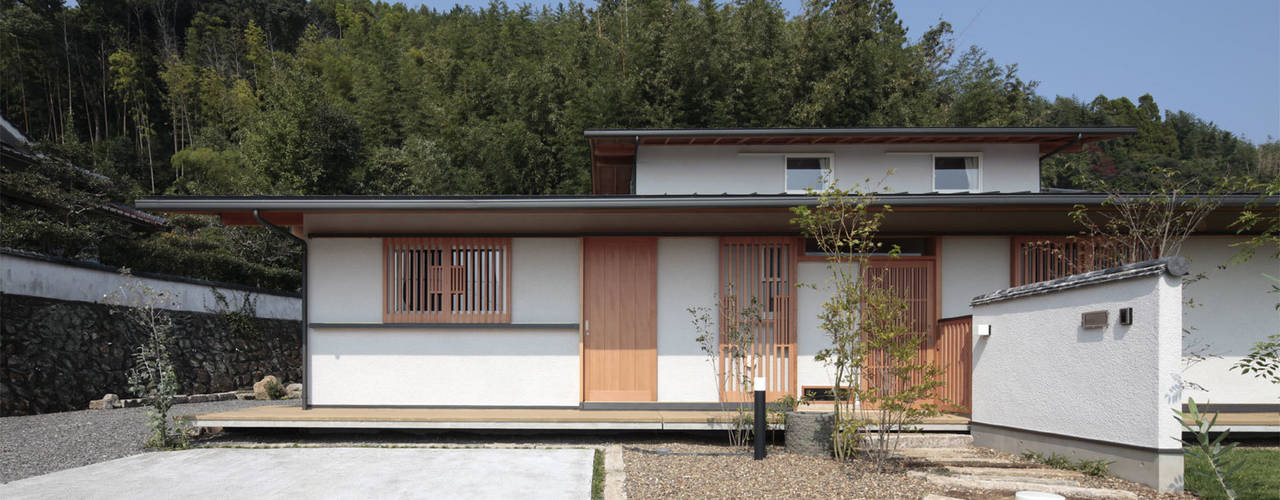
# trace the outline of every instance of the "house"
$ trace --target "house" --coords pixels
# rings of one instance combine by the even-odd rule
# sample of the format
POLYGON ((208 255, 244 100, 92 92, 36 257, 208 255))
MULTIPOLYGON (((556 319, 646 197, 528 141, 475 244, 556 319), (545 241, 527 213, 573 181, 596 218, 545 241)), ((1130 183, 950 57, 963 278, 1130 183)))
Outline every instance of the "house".
MULTIPOLYGON (((805 190, 822 188, 826 178, 850 181, 885 178, 891 192, 879 200, 894 207, 882 230, 883 239, 902 248, 901 258, 874 258, 872 271, 911 283, 909 304, 939 363, 947 363, 946 395, 962 413, 967 403, 970 299, 995 290, 1056 277, 1069 267, 1038 251, 1035 242, 1079 233, 1068 213, 1074 205, 1100 206, 1106 195, 1041 189, 1038 164, 1047 156, 1137 132, 1133 127, 1071 128, 920 128, 589 130, 593 194, 580 196, 166 196, 142 198, 136 205, 149 210, 219 215, 225 224, 285 226, 306 244, 305 301, 305 407, 466 407, 616 409, 713 407, 720 398, 712 370, 695 339, 689 307, 711 306, 730 289, 759 299, 767 317, 757 340, 769 396, 819 394, 832 385, 829 371, 813 356, 826 345, 818 320, 827 272, 825 257, 792 226, 790 207, 815 203, 805 190)), ((1252 197, 1232 195, 1183 248, 1195 272, 1207 277, 1188 286, 1185 294, 1200 305, 1186 310, 1187 346, 1208 345, 1209 358, 1188 365, 1182 376, 1201 387, 1184 393, 1220 405, 1275 405, 1279 387, 1228 369, 1254 342, 1280 330, 1280 322, 1265 274, 1276 274, 1276 261, 1266 256, 1223 268, 1241 238, 1227 225, 1252 197)))

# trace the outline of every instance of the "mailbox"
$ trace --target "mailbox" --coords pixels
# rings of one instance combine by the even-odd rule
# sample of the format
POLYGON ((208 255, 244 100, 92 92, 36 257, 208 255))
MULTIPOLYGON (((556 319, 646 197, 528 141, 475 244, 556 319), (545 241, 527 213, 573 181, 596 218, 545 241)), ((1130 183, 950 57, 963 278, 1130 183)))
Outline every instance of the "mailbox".
POLYGON ((1108 312, 1104 310, 1102 311, 1092 311, 1082 313, 1081 327, 1085 329, 1097 329, 1106 328, 1108 324, 1108 312))

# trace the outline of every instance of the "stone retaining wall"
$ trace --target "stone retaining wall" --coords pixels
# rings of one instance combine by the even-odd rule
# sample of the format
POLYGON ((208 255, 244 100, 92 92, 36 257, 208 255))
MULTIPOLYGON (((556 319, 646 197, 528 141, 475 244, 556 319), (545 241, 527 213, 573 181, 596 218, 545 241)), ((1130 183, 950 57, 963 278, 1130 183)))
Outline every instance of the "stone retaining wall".
MULTIPOLYGON (((130 398, 125 372, 133 365, 133 355, 144 334, 132 329, 127 319, 111 312, 112 306, 88 302, 70 301, 0 293, 0 416, 19 415, 83 409, 87 402, 112 392, 130 398)), ((177 325, 172 353, 183 393, 213 393, 249 387, 268 373, 289 381, 301 380, 301 324, 293 320, 253 318, 247 321, 231 321, 225 314, 170 310, 177 325)))

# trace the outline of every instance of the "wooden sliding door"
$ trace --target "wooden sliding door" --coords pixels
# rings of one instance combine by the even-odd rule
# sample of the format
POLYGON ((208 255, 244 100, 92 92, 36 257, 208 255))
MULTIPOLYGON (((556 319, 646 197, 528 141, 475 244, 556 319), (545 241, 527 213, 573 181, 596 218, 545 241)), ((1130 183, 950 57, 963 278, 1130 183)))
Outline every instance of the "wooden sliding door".
POLYGON ((644 237, 600 237, 583 239, 583 319, 583 371, 584 397, 586 401, 656 401, 657 397, 657 286, 657 239, 644 237))

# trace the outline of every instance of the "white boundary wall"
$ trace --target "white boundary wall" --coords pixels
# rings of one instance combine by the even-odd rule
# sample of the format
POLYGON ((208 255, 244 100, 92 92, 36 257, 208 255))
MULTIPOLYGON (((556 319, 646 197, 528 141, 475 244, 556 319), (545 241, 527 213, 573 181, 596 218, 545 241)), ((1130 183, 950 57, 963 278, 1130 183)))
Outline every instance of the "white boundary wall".
MULTIPOLYGON (((4 253, 0 253, 0 293, 40 297, 61 300, 100 303, 106 302, 106 297, 118 291, 128 280, 116 272, 48 261, 42 259, 4 253)), ((257 316, 263 318, 297 320, 301 318, 301 298, 190 282, 135 276, 137 280, 154 289, 173 292, 178 300, 176 310, 196 312, 216 312, 218 305, 213 292, 214 288, 226 297, 232 310, 242 304, 244 295, 250 294, 256 302, 257 316)))
POLYGON ((1163 272, 973 306, 975 325, 991 325, 990 337, 975 336, 973 379, 972 429, 976 443, 1016 452, 1027 450, 1114 461, 1110 469, 1117 475, 1166 490, 1180 488, 1182 462, 1179 441, 1180 429, 1173 416, 1183 400, 1178 382, 1181 365, 1182 279, 1163 272), (1082 329, 1081 313, 1107 310, 1109 323, 1104 329, 1082 329), (1118 325, 1120 308, 1133 308, 1133 325, 1118 325))

